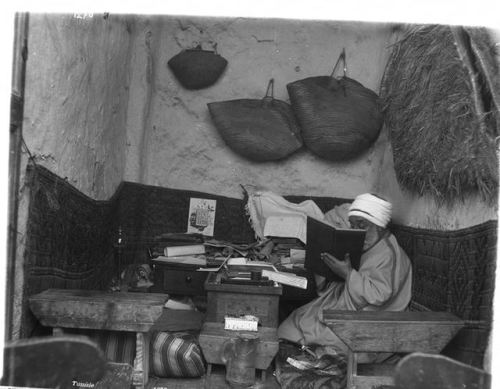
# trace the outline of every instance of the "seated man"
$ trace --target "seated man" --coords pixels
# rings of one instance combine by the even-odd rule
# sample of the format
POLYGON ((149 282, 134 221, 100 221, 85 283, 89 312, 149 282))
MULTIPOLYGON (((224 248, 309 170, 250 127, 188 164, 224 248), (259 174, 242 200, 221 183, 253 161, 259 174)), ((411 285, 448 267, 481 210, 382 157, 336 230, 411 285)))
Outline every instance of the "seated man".
POLYGON ((348 256, 342 261, 327 253, 322 253, 322 258, 331 270, 345 280, 345 282, 326 282, 324 278, 316 275, 319 296, 309 303, 295 310, 280 326, 278 330, 279 338, 304 345, 314 344, 336 346, 345 351, 345 345, 332 330, 322 323, 322 314, 324 309, 339 310, 371 310, 404 311, 410 302, 412 277, 410 260, 398 244, 395 237, 385 228, 390 220, 392 207, 390 203, 372 194, 362 194, 356 198, 349 208, 348 214, 351 227, 367 230, 358 272, 352 268, 348 256))

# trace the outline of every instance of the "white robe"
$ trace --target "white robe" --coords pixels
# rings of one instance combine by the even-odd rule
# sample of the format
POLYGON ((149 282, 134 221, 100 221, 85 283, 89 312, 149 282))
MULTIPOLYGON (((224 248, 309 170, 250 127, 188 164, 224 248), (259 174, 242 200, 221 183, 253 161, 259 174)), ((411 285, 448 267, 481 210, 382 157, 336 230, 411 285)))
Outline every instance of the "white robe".
POLYGON ((315 299, 309 303, 295 310, 280 326, 278 330, 279 338, 306 345, 315 344, 337 346, 345 351, 345 344, 322 322, 322 314, 325 309, 337 310, 404 311, 410 303, 412 274, 410 261, 406 254, 399 246, 395 238, 391 233, 387 235, 361 256, 359 271, 352 270, 345 282, 333 282, 315 299))

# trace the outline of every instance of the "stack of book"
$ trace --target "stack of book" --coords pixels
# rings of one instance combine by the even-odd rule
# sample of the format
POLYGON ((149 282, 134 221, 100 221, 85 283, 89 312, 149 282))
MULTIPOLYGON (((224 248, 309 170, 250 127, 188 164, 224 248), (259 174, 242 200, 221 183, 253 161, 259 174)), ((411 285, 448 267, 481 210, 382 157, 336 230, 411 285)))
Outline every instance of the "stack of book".
POLYGON ((184 264, 193 265, 206 266, 205 246, 202 244, 188 244, 186 245, 176 245, 166 246, 163 251, 163 255, 160 255, 152 259, 153 261, 161 263, 178 264, 184 264))

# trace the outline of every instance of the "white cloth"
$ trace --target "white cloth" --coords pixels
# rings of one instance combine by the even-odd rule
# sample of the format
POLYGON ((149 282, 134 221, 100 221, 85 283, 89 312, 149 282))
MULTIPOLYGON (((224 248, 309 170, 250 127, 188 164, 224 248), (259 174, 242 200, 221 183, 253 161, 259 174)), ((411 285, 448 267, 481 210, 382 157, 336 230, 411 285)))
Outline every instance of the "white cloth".
POLYGON ((336 346, 341 348, 345 346, 330 328, 322 322, 323 309, 336 310, 402 311, 406 309, 410 301, 411 295, 412 273, 410 261, 406 254, 398 245, 396 239, 393 235, 389 234, 361 256, 359 271, 352 269, 346 282, 333 282, 315 299, 309 303, 295 310, 279 327, 278 336, 296 343, 329 345, 336 346))
POLYGON ((382 227, 386 227, 391 218, 392 204, 376 196, 369 193, 358 195, 350 207, 348 214, 350 216, 360 216, 377 225, 382 227))
POLYGON ((324 214, 324 222, 329 224, 335 227, 344 229, 346 228, 350 228, 350 224, 348 218, 348 211, 350 207, 351 203, 345 203, 335 207, 324 214))
POLYGON ((264 239, 266 235, 271 236, 286 236, 285 231, 288 231, 289 237, 300 239, 303 243, 307 243, 307 216, 313 217, 319 220, 323 220, 324 214, 314 201, 307 200, 297 204, 287 201, 283 197, 268 191, 258 191, 250 195, 246 207, 252 226, 258 239, 264 239), (268 218, 269 224, 265 229, 268 218))

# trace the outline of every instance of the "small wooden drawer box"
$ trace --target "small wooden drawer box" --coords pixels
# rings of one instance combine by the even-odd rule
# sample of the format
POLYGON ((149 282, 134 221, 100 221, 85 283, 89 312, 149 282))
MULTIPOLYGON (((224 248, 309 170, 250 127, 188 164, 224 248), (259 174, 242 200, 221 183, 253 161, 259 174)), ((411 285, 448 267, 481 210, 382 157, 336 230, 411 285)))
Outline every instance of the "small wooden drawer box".
POLYGON ((152 287, 152 291, 177 295, 205 295, 204 283, 207 276, 207 272, 200 272, 196 271, 200 266, 174 265, 153 264, 154 274, 154 286, 152 287))
POLYGON ((207 322, 224 323, 224 319, 226 315, 253 315, 259 318, 259 326, 274 328, 278 327, 279 300, 282 290, 282 286, 264 286, 244 285, 221 283, 217 279, 217 274, 211 273, 208 277, 205 283, 205 289, 207 293, 207 322))

